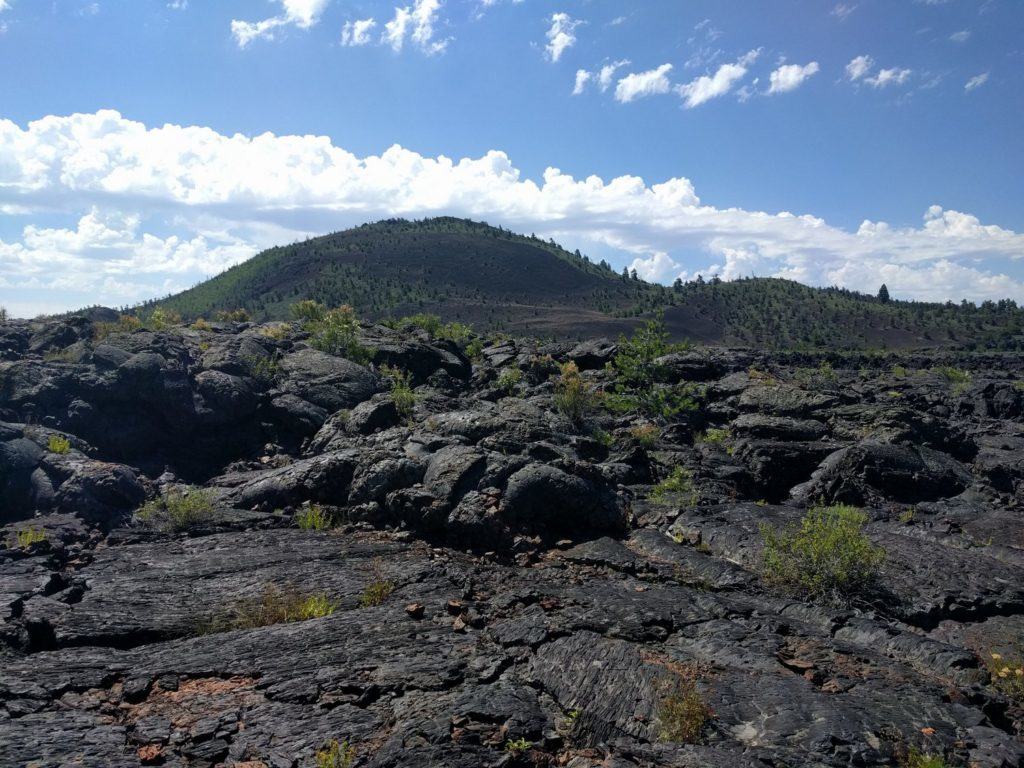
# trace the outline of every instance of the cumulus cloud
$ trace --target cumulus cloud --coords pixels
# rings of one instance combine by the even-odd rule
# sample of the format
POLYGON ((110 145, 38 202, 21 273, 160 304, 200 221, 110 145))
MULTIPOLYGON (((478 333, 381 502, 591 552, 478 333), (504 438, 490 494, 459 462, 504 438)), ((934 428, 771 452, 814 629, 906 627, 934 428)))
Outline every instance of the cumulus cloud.
POLYGON ((545 49, 547 57, 553 62, 558 62, 565 51, 576 43, 575 29, 583 22, 572 18, 566 13, 560 12, 553 14, 550 18, 551 23, 546 35, 548 42, 545 49))
POLYGON ((714 75, 705 75, 697 78, 688 83, 677 86, 676 91, 683 99, 685 108, 693 108, 715 98, 728 94, 737 83, 747 74, 748 66, 760 56, 760 49, 750 51, 740 58, 737 62, 723 65, 718 68, 714 75))
POLYGON ((805 65, 782 65, 770 73, 770 81, 769 94, 783 93, 794 90, 819 71, 819 65, 815 60, 805 65))
POLYGON ((622 103, 627 103, 639 98, 657 94, 663 94, 668 92, 671 86, 668 75, 674 67, 670 64, 666 63, 654 69, 638 73, 630 73, 618 81, 615 92, 615 99, 622 103))
POLYGON ((579 95, 583 93, 587 85, 592 78, 592 73, 583 69, 579 69, 576 74, 574 87, 573 91, 573 95, 579 95))
POLYGON ((986 83, 989 78, 989 73, 987 72, 975 76, 969 79, 965 85, 965 91, 970 92, 980 87, 986 83))
POLYGON ((846 66, 845 69, 847 76, 850 81, 856 81, 867 75, 872 69, 874 65, 873 59, 867 55, 860 55, 851 60, 846 66))
POLYGON ((682 272, 777 275, 816 285, 836 284, 873 293, 884 280, 896 296, 935 299, 1024 298, 1024 283, 1005 274, 1009 263, 1024 260, 1024 234, 984 223, 972 215, 932 205, 918 227, 898 227, 866 220, 856 231, 844 230, 814 216, 716 207, 702 202, 689 179, 677 177, 652 185, 635 176, 575 178, 551 167, 537 180, 524 177, 506 154, 495 149, 477 158, 428 157, 395 145, 378 155, 359 157, 319 136, 223 135, 207 128, 169 125, 151 128, 108 110, 92 114, 47 117, 24 126, 0 119, 0 209, 22 219, 20 235, 0 241, 0 302, 19 312, 65 309, 96 301, 118 304, 177 290, 269 246, 385 217, 466 216, 557 239, 570 247, 612 249, 628 256, 642 275, 668 281, 682 272), (46 227, 33 222, 35 216, 46 216, 46 227))
POLYGON ((376 21, 372 18, 368 19, 349 21, 343 25, 341 36, 341 44, 345 46, 360 46, 368 44, 371 40, 371 32, 377 25, 376 21))
POLYGON ((381 41, 390 45, 395 52, 400 52, 408 39, 426 54, 436 54, 445 51, 450 40, 446 38, 437 40, 435 27, 441 6, 440 0, 417 0, 413 5, 395 9, 395 14, 391 21, 386 23, 381 41))
POLYGON ((911 69, 899 68, 894 68, 880 69, 876 75, 872 77, 865 77, 863 81, 875 88, 882 88, 891 85, 902 85, 907 81, 912 73, 911 69))
POLYGON ((244 48, 257 39, 272 39, 276 29, 286 26, 295 26, 301 29, 309 29, 317 23, 329 0, 279 0, 282 10, 282 14, 256 22, 231 20, 231 32, 240 48, 244 48))

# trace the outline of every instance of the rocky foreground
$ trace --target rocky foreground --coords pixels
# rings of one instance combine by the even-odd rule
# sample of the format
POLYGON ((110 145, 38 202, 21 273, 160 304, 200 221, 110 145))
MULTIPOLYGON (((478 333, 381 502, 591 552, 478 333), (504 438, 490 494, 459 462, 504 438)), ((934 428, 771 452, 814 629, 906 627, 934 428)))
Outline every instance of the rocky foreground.
POLYGON ((553 406, 561 363, 574 360, 589 392, 611 387, 612 342, 544 345, 512 340, 491 341, 470 360, 465 345, 372 325, 359 332, 366 365, 315 349, 299 326, 236 323, 100 332, 90 319, 0 325, 0 665, 0 766, 496 766, 796 768, 800 766, 1024 766, 1024 683, 1013 685, 1024 647, 1024 363, 1014 357, 830 357, 706 349, 672 353, 658 363, 668 382, 691 381, 697 407, 666 419, 589 407, 577 420, 553 406), (764 532, 800 520, 809 506, 836 503, 860 506, 869 518, 864 532, 885 553, 873 589, 849 600, 795 594, 763 578, 764 532), (414 395, 397 392, 383 365, 409 372, 414 395), (673 722, 678 702, 698 702, 699 723, 673 722))

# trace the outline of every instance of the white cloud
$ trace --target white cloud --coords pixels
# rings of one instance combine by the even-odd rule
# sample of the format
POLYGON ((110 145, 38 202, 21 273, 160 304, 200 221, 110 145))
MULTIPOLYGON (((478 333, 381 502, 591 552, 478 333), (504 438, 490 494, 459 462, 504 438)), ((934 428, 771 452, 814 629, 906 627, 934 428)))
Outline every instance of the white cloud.
POLYGON ((720 66, 713 76, 705 75, 697 78, 688 83, 676 87, 676 91, 683 99, 686 108, 694 108, 712 99, 725 95, 730 92, 734 85, 746 76, 749 65, 755 61, 760 55, 760 48, 749 52, 740 58, 737 62, 720 66))
POLYGON ((560 12, 553 14, 550 18, 551 24, 546 34, 548 42, 545 49, 548 57, 552 62, 558 62, 565 51, 576 43, 575 29, 583 22, 572 18, 566 13, 560 12))
POLYGON ((704 205, 686 177, 649 185, 635 176, 574 178, 551 167, 537 180, 525 178, 504 152, 493 150, 478 158, 427 157, 395 145, 378 155, 359 157, 319 136, 223 135, 207 128, 166 125, 152 129, 105 110, 97 113, 47 117, 22 126, 0 119, 0 209, 25 219, 20 238, 0 242, 0 304, 54 311, 97 301, 116 304, 179 289, 264 247, 385 217, 466 216, 560 240, 571 247, 614 249, 644 263, 642 273, 670 278, 685 268, 691 272, 778 275, 815 285, 835 284, 873 292, 883 280, 897 296, 946 300, 1011 297, 1024 302, 1024 283, 1004 273, 1011 261, 1024 265, 1024 234, 980 222, 976 216, 932 206, 918 228, 868 221, 850 232, 813 216, 704 205), (47 226, 31 223, 35 213, 46 216, 47 226))
POLYGON ((830 13, 841 21, 845 21, 856 9, 858 5, 839 2, 835 5, 830 13))
POLYGON ((576 74, 574 88, 572 94, 575 95, 579 95, 583 93, 587 85, 592 78, 592 73, 583 69, 579 69, 576 74))
POLYGON ((900 68, 881 69, 874 77, 866 77, 863 81, 875 88, 882 88, 891 85, 901 85, 905 83, 913 72, 909 69, 900 68))
POLYGON ((278 0, 282 8, 282 14, 256 22, 232 20, 231 31, 239 47, 244 48, 256 39, 265 39, 272 40, 276 29, 286 26, 295 26, 301 29, 309 29, 317 23, 329 0, 278 0))
POLYGON ((815 60, 805 65, 783 65, 774 70, 770 75, 770 85, 768 93, 772 94, 788 92, 797 88, 819 71, 819 65, 815 60))
POLYGON ((601 67, 597 77, 601 92, 606 92, 612 83, 614 76, 618 69, 624 66, 628 66, 631 62, 628 60, 624 59, 609 63, 601 67))
POLYGON ((168 0, 167 7, 172 10, 186 10, 188 7, 188 0, 168 0))
POLYGON ((370 34, 377 23, 372 17, 368 19, 349 21, 343 25, 341 36, 341 44, 345 46, 361 46, 370 43, 370 34))
POLYGON ((7 11, 10 7, 9 0, 0 0, 0 12, 7 11))
POLYGON ((971 35, 971 31, 964 29, 956 32, 950 35, 949 39, 954 42, 958 43, 962 43, 967 41, 971 35))
POLYGON ((869 73, 872 69, 874 65, 873 59, 867 55, 860 55, 851 60, 846 66, 845 69, 848 79, 852 81, 857 81, 869 73))
POLYGON ((965 91, 970 92, 980 87, 986 83, 989 78, 989 73, 987 72, 975 76, 969 79, 965 85, 965 91))
POLYGON ((392 47, 395 52, 400 52, 406 40, 410 39, 419 49, 428 54, 442 53, 450 42, 449 38, 435 39, 435 26, 441 6, 440 0, 416 0, 413 5, 395 9, 395 15, 392 20, 386 23, 381 40, 392 47))
POLYGON ((665 63, 654 69, 638 73, 630 73, 618 81, 615 92, 615 99, 622 103, 628 103, 638 98, 659 94, 667 93, 671 86, 667 76, 673 68, 671 64, 665 63))

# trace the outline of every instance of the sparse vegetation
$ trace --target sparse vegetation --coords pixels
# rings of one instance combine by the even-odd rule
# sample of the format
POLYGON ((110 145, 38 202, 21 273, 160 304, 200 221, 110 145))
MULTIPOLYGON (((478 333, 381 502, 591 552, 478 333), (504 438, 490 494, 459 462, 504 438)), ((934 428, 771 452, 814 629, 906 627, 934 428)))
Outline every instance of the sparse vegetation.
POLYGON ((728 428, 708 428, 694 438, 696 443, 706 443, 720 445, 724 444, 730 436, 730 432, 728 428))
POLYGON ((0 323, 8 321, 8 312, 6 308, 0 305, 0 323))
POLYGON ((149 329, 157 331, 165 330, 172 326, 181 324, 182 318, 178 313, 158 307, 152 311, 144 325, 149 329))
POLYGON ((656 444, 662 431, 655 424, 647 423, 632 426, 629 430, 630 439, 636 444, 644 448, 651 448, 656 444))
POLYGON ((340 742, 336 740, 332 740, 325 748, 317 752, 315 758, 315 762, 316 768, 350 768, 353 763, 355 755, 353 750, 346 741, 340 742))
POLYGON ((927 754, 915 747, 910 747, 900 761, 900 768, 950 768, 949 764, 942 755, 927 754))
POLYGON ((371 352, 359 343, 359 321, 353 308, 348 305, 343 305, 335 309, 327 310, 321 305, 307 300, 293 306, 293 314, 302 321, 304 329, 311 334, 310 343, 314 348, 327 353, 342 356, 361 364, 368 363, 372 356, 371 352))
POLYGON ((685 674, 676 674, 673 679, 663 682, 662 689, 658 704, 659 737, 665 741, 687 744, 697 743, 713 714, 696 684, 696 672, 688 669, 685 674))
POLYGON ((321 531, 331 529, 334 524, 333 516, 319 504, 313 503, 299 511, 295 516, 295 520, 300 529, 321 531))
POLYGON ((262 386, 271 387, 281 373, 280 360, 280 352, 276 350, 270 355, 265 357, 257 355, 245 356, 243 360, 251 377, 262 386))
POLYGON ((70 439, 66 437, 58 435, 51 435, 48 440, 47 447, 49 452, 60 455, 67 454, 70 450, 72 446, 70 439))
POLYGON ((991 652, 982 658, 990 676, 992 687, 1007 697, 1020 704, 1024 704, 1024 657, 1019 654, 1007 654, 991 652))
POLYGON ((511 394, 517 389, 522 380, 523 376, 522 370, 517 367, 507 367, 502 370, 495 383, 495 386, 502 391, 511 394))
POLYGON ((950 366, 940 366, 933 370, 946 382, 949 387, 951 394, 956 395, 963 394, 971 384, 972 378, 971 374, 967 371, 950 366))
POLYGON ((329 616, 334 613, 336 606, 324 592, 307 593, 292 587, 281 589, 273 585, 266 585, 260 595, 252 598, 243 599, 228 607, 223 613, 216 616, 200 628, 205 634, 243 629, 249 629, 277 624, 302 621, 329 616))
POLYGON ((698 501, 698 494, 694 485, 692 472, 684 467, 675 467, 669 477, 656 485, 651 492, 650 498, 659 502, 672 502, 687 506, 695 506, 698 501))
POLYGON ((43 542, 47 540, 46 532, 41 528, 31 526, 15 530, 7 543, 8 548, 13 549, 27 549, 35 544, 43 542))
POLYGON ((884 559, 884 551, 873 544, 863 532, 868 517, 860 510, 846 505, 811 508, 799 523, 791 524, 779 531, 767 525, 761 525, 765 546, 763 558, 763 575, 766 581, 777 586, 814 597, 846 600, 868 590, 876 579, 879 567, 884 559))
POLYGON ((191 328, 196 331, 201 332, 207 332, 212 330, 212 325, 203 318, 199 317, 192 323, 191 328))
POLYGON ((505 752, 515 756, 523 754, 533 746, 532 742, 524 738, 520 738, 514 740, 510 739, 505 742, 504 748, 505 752))
POLYGON ((371 569, 372 578, 365 586, 361 595, 359 603, 361 607, 373 607, 381 605, 395 591, 395 583, 384 576, 382 562, 378 559, 374 559, 371 569))
POLYGON ((661 383, 669 377, 668 372, 659 359, 671 352, 687 348, 686 344, 671 344, 663 319, 649 320, 634 332, 631 338, 620 336, 618 353, 609 366, 615 374, 615 382, 606 399, 607 405, 615 411, 625 412, 636 411, 652 417, 670 418, 697 407, 697 387, 686 382, 670 385, 661 383))
POLYGON ((282 341, 288 337, 290 328, 288 324, 284 323, 271 323, 260 327, 258 333, 265 338, 277 341, 282 341))
POLYGON ((808 390, 827 389, 835 387, 838 382, 838 375, 829 361, 823 360, 817 368, 798 368, 794 371, 793 380, 798 386, 808 390))
POLYGON ((211 496, 206 490, 191 488, 186 491, 170 491, 159 497, 146 503, 137 511, 136 516, 140 521, 159 529, 171 531, 184 531, 197 524, 208 520, 214 516, 215 510, 211 496))
POLYGON ((561 366, 561 372, 555 383, 553 400, 556 409, 565 416, 575 425, 581 425, 586 415, 595 408, 596 397, 583 379, 577 366, 574 362, 568 362, 561 366))
POLYGON ((381 374, 389 381, 391 397, 400 416, 407 418, 412 416, 416 400, 416 396, 411 384, 411 373, 398 368, 384 365, 380 367, 381 374))
POLYGON ((99 342, 103 340, 113 333, 132 333, 143 328, 143 322, 136 316, 127 314, 122 314, 115 323, 105 322, 95 323, 93 329, 93 337, 94 341, 99 342))
POLYGON ((250 313, 245 309, 240 307, 233 310, 223 310, 219 311, 215 314, 215 318, 221 322, 247 322, 251 320, 250 313))

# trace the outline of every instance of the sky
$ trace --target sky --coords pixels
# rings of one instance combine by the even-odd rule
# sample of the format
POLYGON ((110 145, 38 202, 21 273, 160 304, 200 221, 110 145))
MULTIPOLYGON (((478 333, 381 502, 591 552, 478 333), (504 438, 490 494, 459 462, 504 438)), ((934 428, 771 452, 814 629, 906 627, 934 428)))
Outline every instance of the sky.
POLYGON ((121 306, 184 289, 269 247, 387 217, 463 216, 546 237, 659 282, 717 274, 726 279, 768 275, 874 293, 884 281, 894 297, 935 301, 1024 299, 1024 2, 1018 0, 332 0, 0 0, 0 304, 19 317, 95 305, 121 306))

